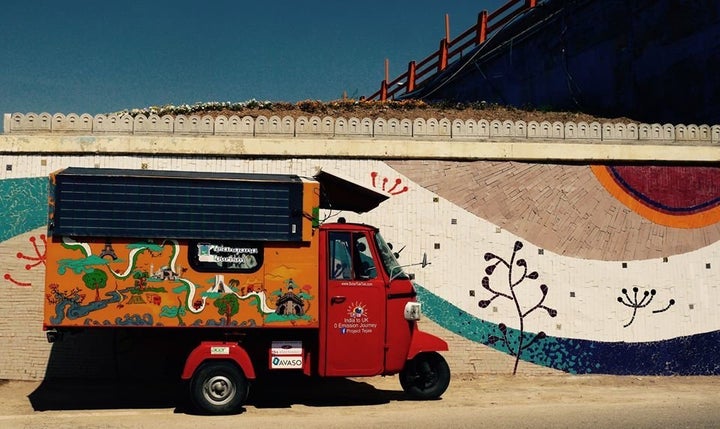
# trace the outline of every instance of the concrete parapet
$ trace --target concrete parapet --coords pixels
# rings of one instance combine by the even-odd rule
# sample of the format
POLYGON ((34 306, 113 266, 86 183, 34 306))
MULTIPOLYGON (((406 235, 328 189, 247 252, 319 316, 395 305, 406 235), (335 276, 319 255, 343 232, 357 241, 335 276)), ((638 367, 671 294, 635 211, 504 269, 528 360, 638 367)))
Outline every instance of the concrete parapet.
POLYGON ((643 142, 680 142, 692 144, 712 144, 720 142, 720 125, 619 123, 526 121, 471 119, 425 118, 407 119, 389 118, 327 117, 253 116, 170 115, 122 115, 56 114, 32 113, 4 114, 5 134, 46 133, 95 134, 166 134, 199 135, 272 136, 294 137, 313 136, 332 138, 337 137, 366 137, 383 139, 412 138, 430 139, 445 138, 464 140, 511 139, 594 140, 600 141, 643 142))

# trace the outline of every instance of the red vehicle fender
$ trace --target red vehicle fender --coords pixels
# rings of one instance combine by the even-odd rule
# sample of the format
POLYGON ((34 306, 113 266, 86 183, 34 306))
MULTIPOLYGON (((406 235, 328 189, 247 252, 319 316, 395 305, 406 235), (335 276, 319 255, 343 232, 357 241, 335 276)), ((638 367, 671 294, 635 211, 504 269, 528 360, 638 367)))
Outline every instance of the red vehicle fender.
POLYGON ((449 350, 447 342, 438 337, 416 329, 413 333, 408 353, 407 359, 409 360, 413 359, 416 355, 422 352, 437 351, 445 351, 449 350))
POLYGON ((207 360, 229 360, 235 362, 242 370, 247 379, 255 379, 256 377, 253 365, 247 352, 238 343, 216 342, 206 342, 202 342, 191 352, 186 360, 184 368, 181 377, 184 381, 191 378, 198 367, 207 360))

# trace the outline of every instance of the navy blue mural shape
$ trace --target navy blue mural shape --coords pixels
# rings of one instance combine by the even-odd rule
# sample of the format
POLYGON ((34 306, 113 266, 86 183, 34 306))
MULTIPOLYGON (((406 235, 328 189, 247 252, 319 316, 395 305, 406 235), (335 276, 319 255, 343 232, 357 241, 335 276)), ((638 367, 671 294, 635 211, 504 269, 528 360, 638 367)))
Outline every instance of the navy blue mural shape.
MULTIPOLYGON (((624 341, 610 342, 573 338, 546 336, 543 340, 535 343, 522 354, 521 359, 542 366, 574 374, 654 375, 720 375, 720 365, 717 361, 717 357, 720 352, 720 329, 712 332, 679 337, 658 341, 630 343, 624 341)), ((445 328, 471 341, 487 345, 501 352, 510 353, 505 344, 495 341, 491 343, 489 339, 497 333, 500 326, 478 318, 416 284, 418 299, 423 305, 423 314, 445 328)), ((511 332, 515 331, 511 328, 507 328, 511 332)))

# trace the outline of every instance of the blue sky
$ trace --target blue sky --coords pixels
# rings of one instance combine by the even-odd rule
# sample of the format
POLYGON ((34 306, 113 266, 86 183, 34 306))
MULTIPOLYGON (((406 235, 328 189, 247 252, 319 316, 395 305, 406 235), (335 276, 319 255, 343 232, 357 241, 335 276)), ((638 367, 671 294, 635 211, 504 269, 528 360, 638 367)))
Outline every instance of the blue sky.
POLYGON ((295 102, 307 99, 332 100, 341 98, 344 91, 353 98, 376 92, 383 77, 385 57, 389 59, 391 79, 404 71, 409 60, 421 60, 437 49, 444 32, 445 13, 450 15, 450 34, 453 38, 475 23, 480 10, 495 11, 506 0, 421 0, 307 1, 269 0, 263 2, 175 0, 148 1, 128 0, 114 2, 82 0, 54 1, 16 1, 4 3, 0 24, 0 113, 20 112, 101 113, 166 104, 193 104, 197 102, 262 100, 295 102))

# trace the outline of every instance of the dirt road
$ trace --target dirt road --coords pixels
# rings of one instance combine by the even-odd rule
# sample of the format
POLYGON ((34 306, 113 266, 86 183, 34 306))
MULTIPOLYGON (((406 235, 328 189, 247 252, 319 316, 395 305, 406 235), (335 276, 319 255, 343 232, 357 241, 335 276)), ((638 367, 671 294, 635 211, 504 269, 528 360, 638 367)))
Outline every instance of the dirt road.
POLYGON ((456 376, 442 400, 426 402, 409 401, 404 396, 395 377, 345 380, 296 380, 287 384, 282 378, 254 385, 249 402, 240 416, 193 416, 179 400, 178 385, 151 385, 146 383, 68 382, 58 383, 0 382, 0 428, 171 428, 228 427, 240 425, 244 427, 272 427, 289 425, 294 428, 453 428, 652 428, 720 428, 720 377, 702 377, 524 376, 456 376))

